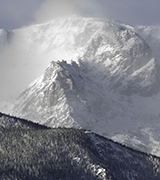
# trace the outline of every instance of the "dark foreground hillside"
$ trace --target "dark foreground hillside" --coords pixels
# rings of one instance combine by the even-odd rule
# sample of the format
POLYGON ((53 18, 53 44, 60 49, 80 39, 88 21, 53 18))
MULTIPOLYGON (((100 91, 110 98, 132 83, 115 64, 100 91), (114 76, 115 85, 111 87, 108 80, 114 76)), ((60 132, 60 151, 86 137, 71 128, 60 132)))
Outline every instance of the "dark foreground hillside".
POLYGON ((23 179, 30 180, 30 179, 37 180, 78 180, 82 179, 89 180, 99 179, 112 180, 156 180, 160 179, 159 167, 160 159, 156 157, 138 152, 95 134, 84 130, 68 129, 59 128, 57 129, 51 129, 30 122, 6 115, 0 113, 0 180, 16 179, 19 180, 23 179))

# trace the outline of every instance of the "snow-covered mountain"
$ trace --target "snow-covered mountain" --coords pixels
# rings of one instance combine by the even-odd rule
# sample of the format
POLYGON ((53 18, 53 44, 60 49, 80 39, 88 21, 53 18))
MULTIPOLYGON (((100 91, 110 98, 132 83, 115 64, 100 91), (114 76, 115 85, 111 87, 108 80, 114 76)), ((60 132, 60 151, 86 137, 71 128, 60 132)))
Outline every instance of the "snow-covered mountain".
POLYGON ((57 18, 50 22, 27 27, 10 32, 10 41, 4 49, 0 69, 1 76, 0 81, 2 85, 0 92, 5 95, 7 86, 9 95, 15 96, 32 81, 36 79, 19 97, 12 112, 14 114, 48 126, 55 127, 61 126, 66 127, 72 127, 89 129, 104 136, 109 137, 117 141, 149 153, 159 155, 160 145, 159 137, 158 133, 160 128, 159 119, 160 115, 159 111, 160 95, 159 91, 160 85, 159 81, 160 77, 159 65, 151 46, 138 29, 119 22, 114 22, 101 19, 87 18, 74 16, 66 18, 57 18))
MULTIPOLYGON (((70 17, 71 18, 56 19, 51 22, 39 25, 35 25, 27 28, 15 31, 20 36, 18 41, 25 41, 24 49, 30 47, 31 52, 35 54, 35 60, 39 63, 41 68, 37 67, 35 71, 39 73, 43 70, 44 66, 48 61, 53 60, 47 68, 44 74, 33 82, 20 96, 13 110, 13 114, 52 127, 81 127, 111 138, 117 141, 140 150, 158 155, 160 151, 160 142, 158 137, 159 125, 159 104, 160 98, 159 89, 160 85, 159 83, 160 75, 159 66, 152 54, 152 50, 143 38, 139 35, 135 29, 118 22, 113 22, 105 20, 92 18, 70 17)), ((33 65, 36 61, 27 63, 33 65)))
MULTIPOLYGON (((112 83, 121 90, 119 83, 118 76, 126 86, 125 93, 129 93, 129 87, 137 91, 137 84, 133 84, 131 76, 135 78, 137 82, 140 81, 143 83, 144 87, 141 93, 145 94, 149 85, 154 79, 154 72, 151 79, 148 77, 144 78, 147 79, 146 83, 142 80, 141 76, 146 76, 144 73, 138 76, 139 72, 138 69, 145 66, 150 66, 151 70, 154 65, 154 60, 151 62, 152 57, 151 50, 146 42, 133 30, 127 27, 122 24, 101 19, 89 18, 84 18, 77 16, 73 16, 66 18, 59 18, 47 23, 26 27, 8 32, 4 31, 0 36, 8 42, 7 46, 3 46, 4 50, 1 56, 0 67, 1 76, 0 81, 2 87, 0 90, 0 94, 7 96, 16 96, 30 83, 36 78, 37 78, 43 73, 45 69, 52 60, 56 61, 64 59, 68 62, 72 60, 76 61, 80 58, 84 60, 91 61, 99 67, 107 68, 107 72, 112 75, 112 83), (6 80, 8 83, 4 82, 4 77, 6 80), (12 91, 8 90, 5 89, 12 89, 12 91), (153 61, 152 67, 150 65, 153 61), (147 89, 143 91, 145 87, 147 89), (7 35, 8 41, 6 38, 7 35)), ((146 71, 144 67, 142 71, 146 71)), ((155 91, 152 87, 153 92, 155 91)))
POLYGON ((37 179, 41 180, 45 179, 49 180, 53 179, 72 180, 78 179, 97 180, 127 180, 131 179, 142 180, 156 180, 160 178, 160 174, 159 170, 160 166, 160 158, 133 150, 94 133, 90 131, 74 129, 58 128, 54 129, 39 125, 26 120, 10 116, 0 113, 0 151, 1 155, 0 162, 0 180, 7 179, 5 180, 14 179, 28 179, 26 180, 37 179))

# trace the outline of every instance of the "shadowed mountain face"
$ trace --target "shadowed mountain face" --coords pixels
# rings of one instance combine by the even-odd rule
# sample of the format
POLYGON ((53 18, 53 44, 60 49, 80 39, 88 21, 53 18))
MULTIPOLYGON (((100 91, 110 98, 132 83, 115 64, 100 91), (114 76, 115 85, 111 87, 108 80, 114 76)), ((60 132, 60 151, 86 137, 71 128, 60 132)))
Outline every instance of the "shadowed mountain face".
POLYGON ((61 128, 55 129, 50 129, 43 126, 40 126, 31 122, 6 115, 0 114, 0 168, 0 179, 24 179, 28 180, 33 179, 43 179, 51 180, 49 179, 73 180, 77 179, 100 180, 116 180, 114 179, 125 180, 133 179, 140 180, 147 180, 145 179, 155 180, 160 178, 159 168, 160 160, 159 158, 143 153, 138 152, 95 134, 84 130, 68 129, 61 128))

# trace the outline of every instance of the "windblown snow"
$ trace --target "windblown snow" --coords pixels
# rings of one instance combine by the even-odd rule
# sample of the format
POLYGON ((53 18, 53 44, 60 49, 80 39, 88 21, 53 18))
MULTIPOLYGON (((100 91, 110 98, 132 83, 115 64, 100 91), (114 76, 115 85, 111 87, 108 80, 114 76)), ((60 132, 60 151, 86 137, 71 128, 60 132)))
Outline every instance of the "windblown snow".
POLYGON ((140 35, 139 30, 120 23, 99 19, 73 16, 68 18, 58 18, 50 22, 43 24, 35 25, 14 31, 12 36, 12 41, 7 49, 3 52, 3 58, 9 59, 10 56, 13 56, 12 62, 16 68, 11 69, 12 72, 17 71, 25 76, 16 75, 16 82, 22 82, 22 86, 17 90, 17 94, 28 83, 37 78, 19 97, 16 103, 12 113, 18 116, 52 127, 69 127, 84 128, 105 136, 139 150, 154 154, 159 155, 160 149, 159 132, 160 128, 159 119, 160 115, 159 110, 160 97, 159 90, 160 86, 159 82, 160 76, 159 66, 157 60, 150 44, 140 35), (45 71, 47 64, 49 65, 45 71))

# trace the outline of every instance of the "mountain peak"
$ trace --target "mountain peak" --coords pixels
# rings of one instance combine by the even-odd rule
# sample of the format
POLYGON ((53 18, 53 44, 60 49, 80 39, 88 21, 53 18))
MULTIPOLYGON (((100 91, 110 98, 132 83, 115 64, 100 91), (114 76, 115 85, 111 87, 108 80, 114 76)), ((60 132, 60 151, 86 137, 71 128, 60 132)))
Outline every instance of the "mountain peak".
MULTIPOLYGON (((39 65, 33 64, 33 73, 38 72, 40 68, 42 70, 51 59, 54 59, 47 68, 42 76, 35 80, 20 96, 13 111, 18 116, 23 117, 51 127, 72 127, 90 129, 95 132, 105 136, 118 139, 118 141, 120 136, 125 144, 129 144, 133 141, 133 146, 139 149, 143 147, 144 151, 150 152, 148 146, 150 139, 146 140, 148 136, 149 130, 145 135, 146 138, 141 138, 145 130, 141 127, 144 127, 142 119, 150 121, 150 116, 147 118, 145 106, 149 103, 144 104, 148 99, 151 100, 153 95, 158 94, 160 89, 159 80, 159 67, 153 57, 151 48, 140 35, 130 27, 119 23, 94 19, 94 18, 64 18, 60 18, 45 24, 29 27, 20 31, 16 31, 18 40, 26 46, 21 49, 22 46, 17 47, 23 51, 26 47, 35 47, 26 49, 27 56, 35 53, 34 60, 31 58, 26 58, 26 62, 32 64, 36 58, 39 65), (130 140, 131 134, 138 131, 134 140, 130 140), (62 59, 66 61, 57 61, 62 59)), ((155 119, 159 116, 159 110, 157 110, 155 119)))
MULTIPOLYGON (((15 67, 12 70, 12 74, 18 74, 15 72, 23 72, 23 76, 26 80, 26 82, 23 81, 21 76, 10 77, 15 86, 9 87, 17 90, 18 86, 20 91, 32 81, 43 73, 46 67, 52 59, 57 60, 65 59, 69 64, 73 59, 76 63, 80 59, 89 61, 89 62, 102 65, 111 76, 116 76, 111 84, 115 84, 115 87, 120 87, 117 83, 117 77, 120 77, 126 81, 127 77, 132 75, 132 73, 144 66, 153 58, 151 50, 147 43, 134 30, 127 26, 118 22, 115 22, 99 18, 72 16, 73 17, 57 18, 47 23, 37 25, 33 25, 22 29, 14 30, 13 35, 13 40, 5 52, 4 59, 8 59, 8 61, 3 61, 6 68, 8 66, 7 62, 9 62, 15 67), (19 82, 23 82, 23 88, 19 82), (10 60, 12 56, 12 63, 10 60)), ((3 72, 3 76, 7 76, 7 71, 0 71, 3 72)))

